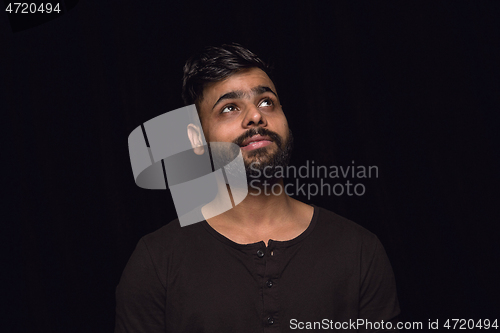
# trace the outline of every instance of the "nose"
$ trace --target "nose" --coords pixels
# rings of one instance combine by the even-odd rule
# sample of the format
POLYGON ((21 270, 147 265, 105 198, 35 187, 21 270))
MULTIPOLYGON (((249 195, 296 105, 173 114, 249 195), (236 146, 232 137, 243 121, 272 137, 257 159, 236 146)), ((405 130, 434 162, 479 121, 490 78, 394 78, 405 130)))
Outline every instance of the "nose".
POLYGON ((267 122, 266 118, 258 107, 254 105, 252 105, 247 108, 245 116, 243 120, 243 128, 247 128, 255 126, 267 126, 267 122))

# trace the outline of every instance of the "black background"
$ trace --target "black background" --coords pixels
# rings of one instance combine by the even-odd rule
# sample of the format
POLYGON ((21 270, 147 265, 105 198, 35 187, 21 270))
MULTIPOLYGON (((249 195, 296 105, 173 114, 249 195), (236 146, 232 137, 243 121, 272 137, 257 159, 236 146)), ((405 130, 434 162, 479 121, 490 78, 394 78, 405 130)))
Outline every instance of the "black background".
POLYGON ((145 121, 183 105, 180 95, 183 61, 204 46, 237 41, 276 65, 276 86, 296 142, 292 164, 298 166, 314 159, 316 165, 377 165, 380 177, 361 181, 367 188, 364 196, 317 196, 308 201, 345 216, 378 235, 386 249, 395 271, 403 321, 423 321, 451 318, 500 319, 499 302, 498 187, 499 183, 500 9, 500 1, 350 1, 323 3, 308 1, 288 5, 263 2, 216 4, 212 3, 151 1, 81 2, 51 21, 15 33, 5 12, 0 15, 1 46, 1 112, 4 116, 2 150, 4 200, 2 278, 4 310, 1 330, 9 332, 112 332, 114 324, 114 292, 121 273, 139 238, 177 217, 169 191, 144 190, 135 185, 129 160, 127 139, 130 132, 145 121))

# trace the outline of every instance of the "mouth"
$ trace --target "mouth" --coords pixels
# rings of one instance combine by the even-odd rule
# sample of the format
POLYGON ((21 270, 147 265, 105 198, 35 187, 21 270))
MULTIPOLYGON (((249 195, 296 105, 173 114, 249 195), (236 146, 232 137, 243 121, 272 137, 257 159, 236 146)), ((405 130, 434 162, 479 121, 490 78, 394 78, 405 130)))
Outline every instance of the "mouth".
POLYGON ((272 143, 272 140, 267 136, 255 135, 250 138, 246 139, 241 145, 241 150, 243 150, 247 151, 256 149, 261 148, 267 146, 272 143))

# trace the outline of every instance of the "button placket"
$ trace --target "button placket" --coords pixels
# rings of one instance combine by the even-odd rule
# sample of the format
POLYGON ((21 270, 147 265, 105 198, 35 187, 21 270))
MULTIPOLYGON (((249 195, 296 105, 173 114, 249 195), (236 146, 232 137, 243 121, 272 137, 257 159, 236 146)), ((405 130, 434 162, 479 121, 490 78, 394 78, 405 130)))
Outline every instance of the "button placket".
POLYGON ((276 243, 270 239, 267 249, 266 247, 266 254, 265 258, 266 264, 265 272, 261 281, 261 287, 264 309, 264 332, 273 332, 280 329, 280 307, 278 293, 279 290, 278 285, 280 273, 280 261, 277 256, 276 247, 276 243))

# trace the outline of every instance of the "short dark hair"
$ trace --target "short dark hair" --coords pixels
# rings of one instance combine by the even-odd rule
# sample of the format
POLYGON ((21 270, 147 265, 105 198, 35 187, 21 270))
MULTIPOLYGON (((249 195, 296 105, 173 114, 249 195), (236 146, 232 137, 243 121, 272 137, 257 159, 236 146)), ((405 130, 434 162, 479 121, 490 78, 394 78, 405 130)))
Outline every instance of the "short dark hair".
POLYGON ((219 47, 210 46, 203 49, 201 53, 188 59, 184 67, 184 71, 182 91, 182 97, 185 105, 198 104, 201 100, 203 96, 203 90, 207 84, 220 81, 241 70, 251 68, 261 68, 271 79, 271 73, 272 69, 270 65, 262 60, 255 54, 246 48, 237 43, 224 44, 219 47))

